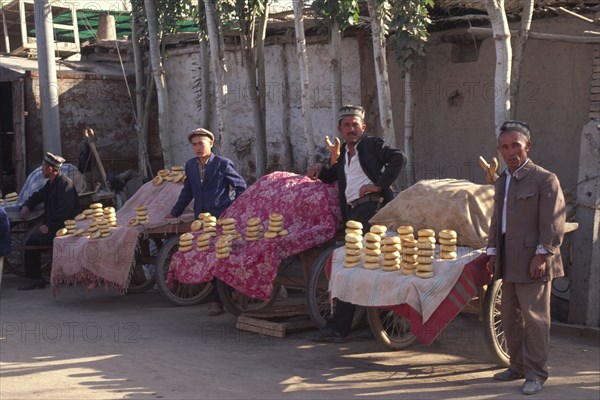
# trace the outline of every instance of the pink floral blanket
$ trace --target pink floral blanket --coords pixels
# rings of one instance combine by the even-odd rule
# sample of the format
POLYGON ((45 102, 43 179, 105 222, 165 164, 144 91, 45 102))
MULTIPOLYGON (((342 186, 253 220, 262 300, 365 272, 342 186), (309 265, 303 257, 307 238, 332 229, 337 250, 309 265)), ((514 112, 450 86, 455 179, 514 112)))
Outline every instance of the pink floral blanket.
MULTIPOLYGON (((235 218, 238 230, 244 237, 247 219, 259 216, 266 232, 270 213, 279 213, 283 215, 284 227, 290 234, 272 239, 262 238, 258 241, 248 242, 243 237, 233 242, 231 255, 227 258, 217 259, 214 247, 215 237, 209 252, 195 252, 195 243, 192 251, 175 253, 170 266, 168 282, 175 280, 187 284, 207 282, 214 276, 230 286, 250 297, 266 301, 270 296, 279 265, 283 259, 324 243, 333 238, 341 220, 337 190, 337 186, 309 179, 305 176, 284 172, 275 172, 261 178, 234 201, 220 218, 235 218)), ((201 230, 193 233, 196 237, 203 232, 201 230)), ((219 226, 218 234, 222 233, 219 226)))

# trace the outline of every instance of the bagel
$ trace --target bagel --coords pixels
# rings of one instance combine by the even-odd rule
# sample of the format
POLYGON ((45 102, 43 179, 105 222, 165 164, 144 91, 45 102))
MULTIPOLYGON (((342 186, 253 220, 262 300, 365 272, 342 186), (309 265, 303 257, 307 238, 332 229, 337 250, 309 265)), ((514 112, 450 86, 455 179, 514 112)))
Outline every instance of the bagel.
POLYGON ((365 259, 364 257, 365 262, 374 263, 379 263, 380 257, 376 255, 369 255, 365 254, 365 259))
POLYGON ((418 241, 414 239, 402 239, 402 246, 405 247, 416 247, 418 241))
POLYGON ((75 220, 69 219, 70 220, 65 220, 64 223, 65 226, 76 226, 77 222, 75 220))
POLYGON ((93 214, 94 214, 94 210, 88 208, 88 209, 83 210, 83 212, 82 213, 87 216, 89 216, 93 214))
POLYGON ((457 258, 457 253, 455 252, 441 252, 440 257, 443 259, 453 259, 457 258))
POLYGON ((404 247, 402 250, 402 254, 411 255, 417 254, 418 250, 417 248, 409 247, 404 247))
POLYGON ((135 207, 135 211, 145 211, 147 210, 147 206, 145 205, 139 205, 135 207))
POLYGON ((357 266, 361 263, 358 261, 350 263, 347 262, 344 262, 344 267, 347 268, 352 268, 357 266))
POLYGON ((259 217, 251 217, 253 218, 249 218, 246 222, 247 222, 247 227, 256 226, 257 226, 262 223, 259 217))
POLYGON ((206 214, 209 214, 205 216, 200 218, 201 219, 206 223, 212 223, 216 224, 217 218, 209 213, 206 214))
POLYGON ((226 225, 234 225, 238 222, 233 218, 225 218, 220 220, 220 223, 225 226, 226 225))
POLYGON ((417 248, 423 250, 434 250, 435 248, 435 243, 425 242, 418 242, 417 244, 417 248))
POLYGON ((384 267, 387 266, 398 265, 396 266, 400 267, 401 261, 398 259, 384 259, 383 261, 384 267))
POLYGON ((97 239, 101 237, 102 235, 102 233, 98 230, 96 231, 91 233, 90 236, 91 239, 97 239))
POLYGON ((402 269, 411 270, 415 270, 418 264, 415 262, 410 262, 402 260, 401 263, 401 265, 402 269))
POLYGON ((95 203, 90 204, 89 208, 93 210, 100 209, 104 208, 103 207, 102 203, 97 202, 95 203))
POLYGON ((159 175, 156 175, 152 180, 153 185, 156 186, 157 186, 163 183, 163 177, 159 175))
POLYGON ((375 233, 381 235, 381 234, 385 234, 387 231, 387 227, 382 225, 372 225, 370 229, 370 232, 375 233))
POLYGON ((411 275, 415 275, 415 273, 416 269, 406 269, 402 267, 401 269, 401 273, 408 276, 411 275))
POLYGON ((392 252, 390 253, 384 253, 383 256, 384 260, 399 260, 401 256, 399 252, 392 252))
POLYGON ((362 241, 362 240, 361 236, 355 235, 350 235, 350 234, 345 236, 345 241, 348 243, 358 243, 362 241))
POLYGON ((269 215, 269 220, 275 222, 283 221, 283 215, 279 213, 273 213, 269 215))
POLYGON ((101 233, 101 237, 109 237, 111 234, 112 233, 101 233))
POLYGON ((455 245, 449 245, 441 244, 440 246, 440 250, 443 252, 456 252, 457 250, 457 246, 455 245))
POLYGON ((278 232, 279 237, 280 236, 287 236, 289 234, 288 230, 284 229, 278 232))
POLYGON ((157 173, 158 175, 163 177, 168 175, 169 174, 169 170, 167 169, 160 169, 157 173))
POLYGON ((417 242, 426 243, 435 243, 436 241, 435 237, 431 236, 420 236, 419 238, 418 236, 417 242))
POLYGON ((401 235, 413 234, 414 230, 412 226, 400 226, 399 228, 398 226, 397 232, 400 236, 401 235))
POLYGON ((192 240, 188 240, 182 241, 180 240, 178 245, 180 246, 178 247, 184 247, 191 246, 193 242, 192 240))
POLYGON ((128 226, 130 226, 130 227, 138 225, 138 221, 137 218, 133 218, 128 221, 128 226))
POLYGON ((97 226, 91 226, 88 228, 88 232, 91 233, 92 233, 99 230, 99 227, 97 226))
POLYGON ((351 263, 355 262, 360 261, 360 255, 345 255, 344 259, 346 263, 351 263))
POLYGON ((427 249, 420 249, 417 251, 417 255, 420 256, 434 256, 435 254, 435 250, 427 249))
POLYGON ((381 236, 379 236, 379 234, 371 232, 369 232, 364 235, 365 241, 369 242, 373 242, 378 243, 381 241, 381 236))
POLYGON ((353 242, 355 243, 350 242, 346 242, 345 247, 347 248, 345 249, 355 250, 359 250, 363 248, 363 246, 362 242, 353 242))
POLYGON ((206 246, 202 245, 204 246, 197 246, 196 250, 202 252, 210 250, 210 246, 206 246))
POLYGON ((265 231, 264 237, 268 239, 272 239, 278 237, 278 232, 267 231, 266 233, 265 231))
POLYGON ((204 227, 203 232, 206 233, 216 233, 217 229, 216 227, 212 226, 208 226, 206 225, 208 224, 204 223, 204 227))
POLYGON ((82 213, 75 216, 74 220, 75 219, 77 221, 81 221, 85 219, 86 219, 86 215, 82 213))
POLYGON ((68 234, 68 230, 65 228, 60 228, 56 233, 56 237, 60 237, 64 236, 68 234))
POLYGON ((190 245, 188 246, 181 246, 177 249, 181 252, 187 252, 191 250, 192 248, 192 246, 190 245))
POLYGON ((395 265, 385 266, 384 264, 383 270, 387 272, 399 271, 401 269, 399 265, 395 265))
POLYGON ((457 238, 457 232, 453 230, 449 229, 443 229, 438 232, 438 237, 440 238, 449 239, 453 239, 457 238))
POLYGON ((419 263, 416 268, 417 272, 432 272, 433 270, 433 264, 419 263))
POLYGON ((405 241, 405 240, 413 242, 411 241, 415 240, 415 239, 413 234, 409 234, 405 235, 399 235, 401 242, 405 241))
POLYGON ((358 229, 362 230, 363 228, 363 226, 361 222, 353 220, 350 220, 346 222, 346 226, 347 228, 358 229))
POLYGON ((171 167, 171 171, 184 171, 184 166, 176 165, 171 167))
POLYGON ((190 227, 192 231, 196 231, 201 229, 202 227, 202 221, 200 220, 195 220, 191 223, 191 227, 190 227))
POLYGON ((365 249, 371 249, 376 250, 381 249, 381 244, 378 242, 365 242, 365 249))
POLYGON ((375 256, 379 256, 381 254, 381 250, 379 249, 372 249, 368 248, 364 250, 365 255, 375 256))
POLYGON ((420 229, 418 232, 418 236, 421 237, 427 237, 431 236, 435 237, 435 231, 431 229, 426 228, 424 229, 420 229))
POLYGON ((439 243, 441 244, 448 245, 456 245, 457 243, 457 239, 455 238, 453 239, 439 239, 439 243))
POLYGON ((374 263, 364 263, 363 266, 366 269, 373 270, 378 269, 380 268, 380 264, 377 262, 378 263, 372 262, 374 263))
POLYGON ((354 256, 358 255, 358 257, 361 253, 361 250, 359 249, 345 249, 345 255, 348 256, 354 256))
POLYGON ((427 256, 421 255, 423 256, 418 255, 416 261, 420 264, 432 264, 434 260, 434 256, 427 256))
POLYGON ((417 261, 418 256, 415 254, 402 254, 402 261, 405 261, 409 263, 416 263, 417 261))
POLYGON ((387 245, 400 244, 401 242, 399 237, 397 236, 387 236, 389 237, 385 237, 382 241, 382 243, 387 245))
POLYGON ((434 274, 431 270, 431 272, 420 272, 417 270, 415 274, 416 276, 420 278, 427 279, 431 278, 435 275, 434 274))
POLYGON ((185 233, 181 235, 180 236, 180 241, 191 240, 193 240, 194 236, 193 234, 189 233, 185 233))
POLYGON ((283 230, 283 226, 273 226, 269 225, 267 229, 268 231, 276 233, 281 232, 279 231, 283 230))
POLYGON ((212 215, 208 212, 203 212, 198 215, 199 220, 200 219, 204 219, 212 215))
POLYGON ((251 242, 260 240, 260 236, 246 236, 245 239, 246 241, 251 242))
POLYGON ((228 253, 218 253, 216 254, 216 258, 219 259, 228 258, 230 256, 230 252, 226 252, 228 253))
POLYGON ((392 251, 401 251, 401 245, 399 244, 384 244, 383 251, 389 252, 392 251))
POLYGON ((350 228, 346 228, 345 230, 345 234, 355 234, 362 235, 362 230, 358 229, 350 228))

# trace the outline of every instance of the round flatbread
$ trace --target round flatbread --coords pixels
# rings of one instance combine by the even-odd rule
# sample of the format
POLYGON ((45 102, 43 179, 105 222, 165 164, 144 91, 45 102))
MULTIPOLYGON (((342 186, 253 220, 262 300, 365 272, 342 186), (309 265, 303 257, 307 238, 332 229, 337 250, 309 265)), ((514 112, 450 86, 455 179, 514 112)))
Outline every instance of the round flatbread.
POLYGON ((194 236, 193 234, 189 233, 185 233, 181 235, 180 236, 180 241, 193 240, 194 236))
POLYGON ((415 254, 402 254, 402 261, 405 261, 411 263, 416 263, 417 261, 417 257, 419 257, 415 254))
POLYGON ((427 264, 419 263, 416 268, 418 272, 432 272, 433 270, 433 265, 431 264, 427 264))
POLYGON ((382 243, 386 245, 400 244, 401 242, 400 237, 396 236, 389 236, 382 239, 382 243))
POLYGON ((381 242, 381 236, 378 234, 371 232, 367 232, 364 237, 367 242, 373 242, 377 243, 381 242))
POLYGON ((420 278, 427 279, 431 278, 435 275, 434 274, 433 272, 419 272, 418 269, 415 273, 416 276, 420 278))
POLYGON ((152 180, 153 185, 156 186, 161 185, 163 182, 163 177, 159 175, 156 175, 152 180))
POLYGON ((418 250, 417 248, 409 247, 403 247, 402 252, 402 254, 411 255, 416 255, 416 254, 418 250))
POLYGON ((401 268, 401 273, 406 276, 415 275, 416 269, 409 269, 401 268))
POLYGON ((359 250, 363 248, 363 246, 362 242, 357 242, 353 243, 351 242, 347 242, 345 245, 346 249, 348 249, 353 250, 351 249, 359 250))
POLYGON ((357 262, 344 262, 344 267, 348 268, 352 268, 358 266, 360 263, 360 261, 355 261, 357 262))
POLYGON ((404 235, 413 234, 414 230, 412 226, 401 226, 397 228, 397 233, 400 235, 404 235))
POLYGON ((417 255, 420 256, 435 256, 435 250, 429 249, 420 249, 417 251, 417 255))
POLYGON ((192 246, 190 245, 186 246, 181 246, 177 249, 181 252, 187 252, 191 250, 192 250, 192 246))
POLYGON ((85 219, 86 219, 86 215, 82 213, 75 216, 74 220, 75 219, 77 221, 81 221, 85 219))
POLYGON ((103 204, 98 202, 90 204, 89 208, 94 210, 98 209, 102 209, 103 208, 103 204))
POLYGON ((370 242, 366 241, 365 244, 365 248, 368 249, 381 249, 381 244, 378 242, 370 242))
POLYGON ((381 234, 385 234, 387 231, 387 227, 382 225, 372 225, 370 229, 370 232, 375 233, 381 235, 381 234))
POLYGON ((384 259, 383 262, 384 266, 392 266, 396 265, 399 267, 400 267, 401 261, 398 259, 384 259))
POLYGON ((279 234, 277 235, 282 236, 287 236, 289 234, 288 230, 284 229, 283 229, 277 233, 279 234))
POLYGON ((438 232, 438 237, 440 238, 449 239, 453 239, 457 238, 457 232, 453 230, 449 229, 444 229, 438 232))
POLYGON ((366 248, 364 251, 365 254, 367 255, 374 256, 378 256, 381 254, 381 250, 379 249, 374 249, 366 248))
POLYGON ((421 236, 417 239, 417 243, 435 243, 436 241, 435 237, 433 236, 421 236))
POLYGON ((257 226, 257 225, 261 224, 261 219, 258 217, 252 217, 247 220, 247 226, 249 227, 253 226, 257 226))
POLYGON ((449 245, 456 245, 457 243, 457 239, 444 239, 440 238, 439 241, 440 244, 449 245))
POLYGON ((380 256, 370 255, 365 254, 364 260, 366 261, 364 262, 375 263, 379 263, 380 258, 378 257, 380 256))
POLYGON ((400 251, 401 249, 401 245, 399 244, 384 244, 382 249, 383 249, 384 252, 400 251))
POLYGON ((456 252, 457 250, 457 246, 455 245, 449 245, 441 244, 440 246, 440 250, 444 252, 456 252))
POLYGON ((362 235, 362 231, 361 229, 347 228, 345 230, 345 234, 351 234, 362 235))
POLYGON ((357 249, 347 249, 346 247, 344 255, 345 254, 347 256, 360 256, 361 252, 361 250, 357 249))
POLYGON ((193 242, 192 238, 187 240, 181 240, 179 241, 179 245, 180 247, 184 247, 191 246, 193 242))
POLYGON ((426 250, 435 250, 435 243, 425 242, 418 242, 417 244, 417 248, 419 249, 426 250))
POLYGON ((346 227, 349 228, 362 230, 363 228, 363 224, 358 221, 352 220, 350 220, 346 222, 346 227))
POLYGON ((362 237, 358 235, 346 235, 345 238, 346 243, 357 243, 362 242, 362 237))
POLYGON ((453 259, 457 258, 457 253, 455 252, 441 252, 440 255, 441 258, 444 259, 453 259))
POLYGON ((264 237, 268 239, 272 239, 278 237, 278 232, 277 232, 268 231, 264 233, 264 237))
POLYGON ((202 227, 202 221, 200 220, 194 220, 191 224, 190 228, 191 228, 192 231, 197 231, 201 229, 202 227))
POLYGON ((402 262, 401 260, 401 265, 402 269, 411 270, 415 270, 418 264, 419 263, 413 262, 408 262, 403 260, 402 262))
POLYGON ((394 251, 395 252, 388 253, 384 253, 384 259, 399 259, 401 255, 400 252, 394 251))
POLYGON ((65 228, 61 228, 56 232, 56 236, 59 237, 60 237, 64 236, 68 234, 68 230, 65 228))
POLYGON ((434 257, 432 256, 418 256, 417 258, 417 262, 421 264, 429 264, 433 263, 434 259, 434 257))
POLYGON ((269 215, 269 220, 273 222, 276 222, 283 221, 283 215, 279 213, 273 213, 269 215))
POLYGON ((431 229, 426 228, 424 229, 420 229, 418 232, 418 236, 421 237, 427 237, 431 236, 435 237, 435 231, 431 229))

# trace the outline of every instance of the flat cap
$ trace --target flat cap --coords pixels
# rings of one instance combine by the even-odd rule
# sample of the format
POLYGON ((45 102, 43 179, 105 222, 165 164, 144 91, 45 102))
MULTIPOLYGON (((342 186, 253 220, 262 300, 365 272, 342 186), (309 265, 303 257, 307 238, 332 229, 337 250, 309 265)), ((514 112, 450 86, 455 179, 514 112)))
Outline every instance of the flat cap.
POLYGON ((203 128, 199 128, 192 130, 188 135, 188 141, 191 142, 192 138, 196 136, 204 136, 210 138, 213 142, 214 140, 214 134, 208 130, 203 128))
POLYGON ((338 121, 339 121, 344 117, 350 116, 353 117, 358 117, 364 120, 365 111, 363 107, 355 105, 344 105, 339 109, 338 114, 338 121))
POLYGON ((55 155, 49 152, 46 152, 43 158, 44 161, 49 164, 57 168, 60 168, 65 161, 65 160, 62 156, 55 155))

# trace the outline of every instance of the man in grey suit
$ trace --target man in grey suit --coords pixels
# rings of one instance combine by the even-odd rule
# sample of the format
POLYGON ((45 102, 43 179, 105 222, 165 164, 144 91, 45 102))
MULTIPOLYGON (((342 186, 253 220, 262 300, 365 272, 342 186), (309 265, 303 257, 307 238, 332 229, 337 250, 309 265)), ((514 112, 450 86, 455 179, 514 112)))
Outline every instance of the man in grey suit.
POLYGON ((526 379, 521 389, 524 394, 538 394, 548 377, 547 359, 549 347, 551 283, 553 278, 564 276, 560 247, 564 235, 565 215, 565 201, 557 176, 535 164, 527 157, 532 143, 530 129, 526 122, 508 121, 502 125, 498 140, 498 149, 508 167, 495 182, 495 202, 489 235, 487 253, 490 257, 488 265, 494 272, 494 279, 502 279, 502 323, 506 334, 510 364, 509 369, 494 375, 494 379, 504 381, 526 379))

